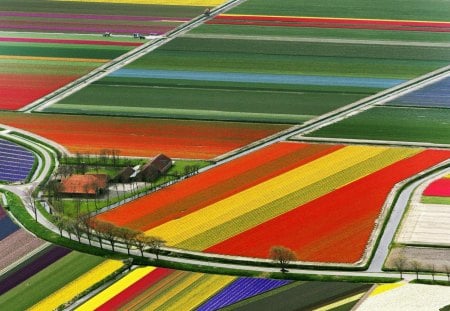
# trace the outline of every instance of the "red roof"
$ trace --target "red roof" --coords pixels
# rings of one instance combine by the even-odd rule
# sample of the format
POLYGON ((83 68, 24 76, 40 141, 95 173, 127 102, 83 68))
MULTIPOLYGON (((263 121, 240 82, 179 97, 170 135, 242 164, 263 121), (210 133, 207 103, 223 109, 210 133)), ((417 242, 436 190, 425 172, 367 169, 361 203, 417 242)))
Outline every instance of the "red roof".
POLYGON ((105 189, 107 185, 108 180, 108 176, 105 174, 88 174, 84 175, 73 175, 61 181, 61 193, 74 194, 96 194, 99 189, 105 189))

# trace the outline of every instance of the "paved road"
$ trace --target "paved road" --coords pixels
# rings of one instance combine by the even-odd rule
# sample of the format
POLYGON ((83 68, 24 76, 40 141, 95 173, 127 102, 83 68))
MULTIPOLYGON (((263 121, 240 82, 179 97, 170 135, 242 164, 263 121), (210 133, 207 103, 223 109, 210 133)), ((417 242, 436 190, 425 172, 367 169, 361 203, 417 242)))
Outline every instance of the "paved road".
MULTIPOLYGON (((370 272, 377 272, 381 270, 389 252, 389 247, 394 238, 396 231, 400 224, 403 215, 409 203, 410 198, 413 192, 417 186, 442 174, 443 173, 439 171, 419 180, 416 181, 406 187, 401 193, 396 203, 393 208, 393 210, 379 244, 375 252, 375 254, 367 271, 370 272)), ((441 165, 442 166, 450 162, 449 160, 441 165)))

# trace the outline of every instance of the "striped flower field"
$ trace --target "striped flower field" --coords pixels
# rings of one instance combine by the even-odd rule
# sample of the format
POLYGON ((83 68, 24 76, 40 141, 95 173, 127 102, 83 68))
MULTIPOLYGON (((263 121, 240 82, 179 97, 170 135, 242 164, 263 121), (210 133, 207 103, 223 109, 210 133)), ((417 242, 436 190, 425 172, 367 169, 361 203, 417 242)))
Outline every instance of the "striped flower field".
POLYGON ((388 194, 395 184, 450 157, 450 153, 446 151, 381 147, 320 145, 289 143, 279 143, 253 153, 181 182, 174 186, 132 202, 99 216, 101 220, 113 222, 119 225, 145 231, 150 235, 160 236, 171 246, 193 250, 204 250, 217 253, 259 257, 266 257, 271 245, 285 245, 296 251, 299 259, 309 261, 355 263, 362 257, 368 240, 388 194))
POLYGON ((146 267, 134 270, 114 284, 90 299, 75 310, 79 311, 99 310, 116 310, 120 309, 133 310, 183 310, 216 310, 231 305, 240 301, 272 290, 290 283, 292 281, 255 278, 236 277, 177 271, 163 268, 146 267))

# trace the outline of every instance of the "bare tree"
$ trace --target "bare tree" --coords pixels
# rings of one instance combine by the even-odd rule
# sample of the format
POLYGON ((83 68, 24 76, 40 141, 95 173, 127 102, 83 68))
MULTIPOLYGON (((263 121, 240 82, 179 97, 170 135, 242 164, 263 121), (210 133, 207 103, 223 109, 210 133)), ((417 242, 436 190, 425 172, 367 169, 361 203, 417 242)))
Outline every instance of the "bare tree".
POLYGON ((155 253, 157 261, 159 258, 159 254, 161 250, 161 246, 162 247, 165 245, 166 241, 165 241, 159 237, 154 236, 150 236, 147 242, 147 245, 153 253, 155 253))
POLYGON ((448 265, 444 265, 443 268, 448 278, 449 283, 450 281, 450 266, 448 265))
POLYGON ((25 195, 26 193, 25 199, 25 203, 30 207, 33 212, 35 217, 35 221, 37 222, 37 208, 35 200, 33 194, 33 189, 30 187, 25 190, 25 195))
POLYGON ((287 272, 286 268, 291 261, 293 261, 297 260, 297 256, 296 255, 291 249, 281 246, 274 246, 270 249, 270 253, 269 255, 272 260, 278 263, 281 269, 281 272, 287 272))
POLYGON ((433 283, 435 280, 435 273, 436 271, 435 266, 436 265, 433 264, 429 265, 430 272, 431 272, 433 283))
POLYGON ((144 253, 143 252, 144 250, 148 245, 150 243, 151 237, 147 236, 142 232, 141 232, 135 236, 132 241, 133 241, 133 245, 137 247, 140 251, 141 252, 141 256, 144 257, 144 253))
POLYGON ((400 278, 403 279, 403 272, 404 272, 407 260, 406 259, 401 253, 400 255, 396 256, 393 260, 393 264, 396 269, 400 274, 400 278))
POLYGON ((57 214, 55 215, 54 216, 54 223, 57 227, 59 230, 61 238, 63 235, 63 230, 65 227, 65 221, 63 216, 58 214, 57 214))
POLYGON ((128 255, 130 255, 130 249, 133 244, 133 239, 140 233, 137 231, 133 230, 129 228, 123 227, 118 227, 116 233, 117 237, 121 239, 126 246, 127 248, 128 255))
POLYGON ((95 229, 102 238, 110 242, 112 249, 113 253, 115 250, 116 236, 117 232, 116 228, 118 228, 113 224, 108 222, 98 221, 97 221, 95 229))
POLYGON ((92 221, 90 217, 89 213, 83 213, 79 215, 78 220, 82 229, 86 234, 88 239, 89 245, 93 245, 91 244, 92 240, 92 229, 91 225, 92 221))
POLYGON ((410 263, 411 267, 416 274, 416 278, 419 279, 419 272, 422 268, 422 266, 420 262, 416 260, 415 260, 410 263))

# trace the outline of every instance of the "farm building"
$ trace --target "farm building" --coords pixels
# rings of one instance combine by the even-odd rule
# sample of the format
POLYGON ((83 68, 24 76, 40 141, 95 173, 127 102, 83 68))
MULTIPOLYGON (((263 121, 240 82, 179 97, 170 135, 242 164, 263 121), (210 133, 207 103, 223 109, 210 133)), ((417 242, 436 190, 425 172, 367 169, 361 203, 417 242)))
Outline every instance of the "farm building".
POLYGON ((108 175, 104 174, 88 174, 84 175, 73 175, 61 181, 61 186, 60 193, 68 195, 87 196, 94 196, 98 194, 102 193, 106 190, 108 182, 108 175))
POLYGON ((127 166, 129 167, 126 167, 117 174, 113 179, 114 182, 124 183, 128 183, 131 181, 132 177, 135 173, 135 170, 131 167, 127 166))
POLYGON ((168 171, 172 165, 172 160, 164 154, 160 154, 148 163, 144 165, 139 173, 136 177, 137 180, 153 181, 168 171))

